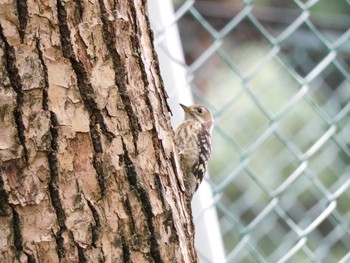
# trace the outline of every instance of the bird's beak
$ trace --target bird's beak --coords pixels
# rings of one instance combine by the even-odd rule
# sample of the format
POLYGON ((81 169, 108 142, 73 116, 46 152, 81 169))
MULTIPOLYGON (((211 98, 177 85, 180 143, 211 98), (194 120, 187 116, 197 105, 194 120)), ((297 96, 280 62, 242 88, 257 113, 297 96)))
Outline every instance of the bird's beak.
POLYGON ((189 107, 186 106, 180 103, 179 105, 182 107, 185 113, 189 113, 190 111, 189 107))

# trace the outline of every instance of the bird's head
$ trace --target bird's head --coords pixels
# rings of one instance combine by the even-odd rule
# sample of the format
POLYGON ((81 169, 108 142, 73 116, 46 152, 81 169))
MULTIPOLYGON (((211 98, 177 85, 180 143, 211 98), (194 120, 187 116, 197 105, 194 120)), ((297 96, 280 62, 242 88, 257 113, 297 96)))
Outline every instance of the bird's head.
POLYGON ((199 104, 195 104, 190 106, 186 106, 182 104, 179 105, 183 108, 185 115, 185 120, 194 120, 200 122, 201 124, 206 126, 207 128, 212 129, 213 123, 213 118, 209 110, 204 106, 199 104))

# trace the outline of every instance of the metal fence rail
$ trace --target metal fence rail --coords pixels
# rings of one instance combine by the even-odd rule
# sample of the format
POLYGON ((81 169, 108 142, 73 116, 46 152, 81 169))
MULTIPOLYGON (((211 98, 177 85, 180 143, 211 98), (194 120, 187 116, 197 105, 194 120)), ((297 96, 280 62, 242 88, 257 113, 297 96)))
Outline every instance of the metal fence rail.
MULTIPOLYGON (((350 58, 350 1, 301 0, 287 1, 269 0, 179 1, 174 1, 176 13, 174 22, 178 26, 186 59, 187 79, 196 100, 207 105, 215 115, 216 123, 214 134, 213 155, 210 162, 210 179, 218 213, 227 262, 350 262, 350 58)), ((171 59, 171 50, 167 50, 171 59)))

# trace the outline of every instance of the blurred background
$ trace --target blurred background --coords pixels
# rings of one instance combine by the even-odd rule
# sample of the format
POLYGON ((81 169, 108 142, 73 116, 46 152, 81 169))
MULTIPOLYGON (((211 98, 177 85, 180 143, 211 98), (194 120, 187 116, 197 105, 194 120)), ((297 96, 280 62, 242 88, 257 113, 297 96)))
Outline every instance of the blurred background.
MULTIPOLYGON (((217 233, 209 233, 204 241, 208 242, 218 234, 220 238, 219 247, 208 257, 198 244, 198 252, 203 262, 350 262, 350 49, 350 0, 308 0, 218 0, 214 1, 206 0, 152 0, 151 6, 158 6, 158 13, 151 11, 151 19, 154 29, 155 43, 161 62, 162 72, 175 116, 180 111, 177 102, 195 102, 205 104, 215 116, 215 126, 213 134, 213 152, 209 163, 208 192, 204 193, 204 204, 196 216, 197 221, 210 208, 215 210, 214 216, 218 226, 217 233), (162 6, 168 1, 171 7, 162 6), (163 21, 156 20, 163 16, 163 21)), ((204 228, 210 229, 212 225, 205 224, 204 228)))

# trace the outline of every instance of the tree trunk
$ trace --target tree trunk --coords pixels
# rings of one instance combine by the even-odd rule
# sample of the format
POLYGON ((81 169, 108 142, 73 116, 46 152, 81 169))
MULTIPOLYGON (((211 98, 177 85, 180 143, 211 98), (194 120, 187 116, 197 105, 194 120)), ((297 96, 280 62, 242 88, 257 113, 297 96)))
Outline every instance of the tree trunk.
POLYGON ((75 1, 8 1, 0 3, 0 225, 0 262, 198 262, 193 245, 193 225, 177 180, 177 170, 173 149, 173 132, 169 121, 168 108, 152 40, 145 2, 141 0, 125 1, 93 0, 75 1))

